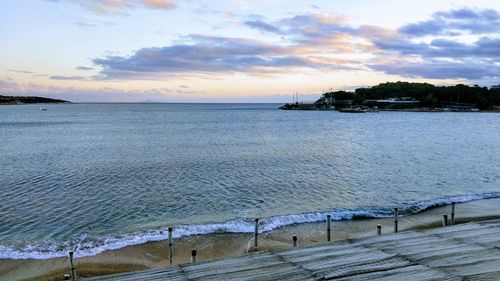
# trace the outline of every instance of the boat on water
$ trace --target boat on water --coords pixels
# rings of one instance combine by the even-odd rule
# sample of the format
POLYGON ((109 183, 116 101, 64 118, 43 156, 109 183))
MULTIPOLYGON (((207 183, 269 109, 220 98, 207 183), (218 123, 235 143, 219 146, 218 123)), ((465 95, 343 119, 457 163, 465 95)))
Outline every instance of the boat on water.
POLYGON ((338 108, 339 113, 340 112, 347 113, 365 113, 369 111, 369 109, 365 109, 360 107, 357 107, 353 108, 338 108))
POLYGON ((48 110, 44 107, 40 107, 39 110, 41 111, 45 111, 48 110))

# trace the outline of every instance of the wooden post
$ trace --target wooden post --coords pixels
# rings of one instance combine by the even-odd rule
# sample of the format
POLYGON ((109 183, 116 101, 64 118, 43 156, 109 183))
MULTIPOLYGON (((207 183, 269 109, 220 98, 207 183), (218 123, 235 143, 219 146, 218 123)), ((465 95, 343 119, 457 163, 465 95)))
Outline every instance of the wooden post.
POLYGON ((257 217, 255 220, 254 240, 254 246, 256 250, 258 246, 258 224, 259 220, 257 217))
POLYGON ((381 235, 382 231, 382 227, 379 223, 377 226, 377 235, 381 235))
POLYGON ((173 244, 172 243, 173 229, 172 227, 168 227, 168 257, 171 265, 173 262, 173 247, 172 249, 173 244))
POLYGON ((70 261, 71 271, 72 280, 76 280, 76 269, 74 265, 73 256, 73 251, 70 251, 69 254, 70 261))
POLYGON ((293 247, 297 247, 298 246, 297 237, 295 234, 292 238, 293 243, 293 247))
POLYGON ((191 263, 196 263, 196 259, 197 251, 196 249, 192 249, 191 254, 191 263))
POLYGON ((327 215, 327 241, 330 242, 331 240, 331 215, 327 215))
POLYGON ((398 231, 398 208, 394 208, 394 233, 397 233, 398 231))
POLYGON ((442 226, 444 227, 448 226, 448 215, 444 214, 443 213, 443 217, 442 226))
POLYGON ((452 202, 451 211, 451 225, 454 225, 455 223, 455 202, 452 202))

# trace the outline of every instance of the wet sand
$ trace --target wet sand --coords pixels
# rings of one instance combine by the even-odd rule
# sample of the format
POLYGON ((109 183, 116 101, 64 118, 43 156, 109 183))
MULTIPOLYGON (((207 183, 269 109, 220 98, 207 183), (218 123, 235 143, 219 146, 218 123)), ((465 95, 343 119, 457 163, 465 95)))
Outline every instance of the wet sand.
MULTIPOLYGON (((163 266, 169 264, 167 257, 167 241, 159 241, 142 244, 106 252, 90 257, 76 258, 76 264, 77 272, 80 277, 96 276, 163 266)), ((241 255, 253 250, 253 234, 235 234, 221 233, 180 238, 174 240, 174 264, 189 262, 191 249, 196 248, 198 253, 197 260, 201 261, 241 255)), ((62 276, 66 273, 70 273, 68 258, 56 258, 44 260, 0 260, 0 280, 62 280, 62 276)), ((325 222, 291 225, 268 232, 259 235, 259 250, 278 249, 283 249, 291 247, 292 235, 297 235, 299 246, 326 242, 326 226, 325 222)), ((339 240, 350 239, 376 235, 376 224, 382 225, 382 233, 393 232, 393 217, 383 219, 367 219, 332 222, 332 240, 339 240)), ((465 203, 456 205, 455 215, 457 223, 500 218, 500 199, 490 199, 465 203)), ((451 206, 444 206, 427 210, 418 214, 403 217, 399 217, 399 230, 420 229, 441 226, 442 214, 449 214, 451 206)))

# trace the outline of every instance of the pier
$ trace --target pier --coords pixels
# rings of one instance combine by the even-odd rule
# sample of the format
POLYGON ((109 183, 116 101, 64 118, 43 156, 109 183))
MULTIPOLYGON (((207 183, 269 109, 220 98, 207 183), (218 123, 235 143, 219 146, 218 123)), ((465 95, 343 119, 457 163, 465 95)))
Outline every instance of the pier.
POLYGON ((205 262, 168 266, 147 270, 86 279, 83 280, 217 280, 500 280, 500 220, 494 220, 477 223, 470 223, 419 231, 407 231, 377 235, 378 229, 374 229, 374 236, 365 238, 332 242, 303 247, 295 247, 291 244, 290 249, 278 251, 262 251, 248 254, 238 257, 222 259, 205 262))

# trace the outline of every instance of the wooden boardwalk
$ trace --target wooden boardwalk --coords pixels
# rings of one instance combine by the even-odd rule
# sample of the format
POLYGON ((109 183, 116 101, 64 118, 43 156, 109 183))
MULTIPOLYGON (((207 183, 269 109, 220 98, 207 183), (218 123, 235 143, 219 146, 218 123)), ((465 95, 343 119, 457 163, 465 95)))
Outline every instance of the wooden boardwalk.
POLYGON ((500 280, 500 220, 478 223, 472 223, 423 231, 409 231, 360 239, 335 242, 304 247, 292 248, 288 250, 259 252, 248 254, 240 257, 223 259, 192 264, 176 265, 148 270, 101 277, 87 280, 204 280, 500 280))

